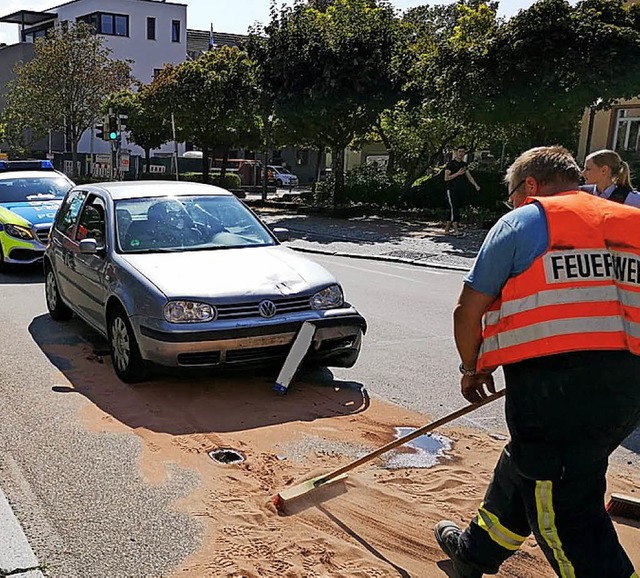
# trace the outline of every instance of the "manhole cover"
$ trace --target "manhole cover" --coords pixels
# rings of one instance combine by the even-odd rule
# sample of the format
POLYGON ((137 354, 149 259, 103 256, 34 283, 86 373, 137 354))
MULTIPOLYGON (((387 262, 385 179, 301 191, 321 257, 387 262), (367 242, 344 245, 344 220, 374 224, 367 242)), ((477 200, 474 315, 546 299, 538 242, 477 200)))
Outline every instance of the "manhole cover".
POLYGON ((222 448, 209 452, 209 456, 215 461, 219 463, 226 464, 230 464, 237 463, 241 462, 245 460, 245 456, 240 452, 236 450, 228 448, 222 448))

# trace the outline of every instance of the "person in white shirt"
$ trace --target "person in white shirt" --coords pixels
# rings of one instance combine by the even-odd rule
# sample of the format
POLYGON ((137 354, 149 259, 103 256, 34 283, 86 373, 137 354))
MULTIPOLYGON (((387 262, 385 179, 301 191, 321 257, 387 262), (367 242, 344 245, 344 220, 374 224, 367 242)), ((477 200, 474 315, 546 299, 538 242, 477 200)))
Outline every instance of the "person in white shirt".
POLYGON ((640 193, 634 190, 631 181, 629 166, 614 150, 603 149, 587 155, 583 173, 585 184, 580 189, 599 197, 623 204, 640 208, 640 193))

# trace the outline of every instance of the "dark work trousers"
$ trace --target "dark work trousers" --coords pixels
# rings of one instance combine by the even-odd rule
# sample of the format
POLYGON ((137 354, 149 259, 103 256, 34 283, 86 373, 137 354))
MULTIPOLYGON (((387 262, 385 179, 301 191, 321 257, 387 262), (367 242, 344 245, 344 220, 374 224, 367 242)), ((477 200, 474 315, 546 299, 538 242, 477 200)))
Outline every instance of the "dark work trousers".
POLYGON ((460 210, 461 202, 461 194, 459 191, 448 189, 447 192, 447 197, 450 209, 449 221, 454 222, 460 222, 461 214, 460 210))
POLYGON ((531 532, 558 576, 565 578, 639 578, 620 544, 612 522, 605 508, 606 474, 609 456, 640 424, 640 357, 624 351, 590 351, 548 356, 504 366, 506 389, 506 414, 511 440, 502 453, 478 514, 463 534, 461 541, 461 556, 483 573, 495 574, 504 560, 514 553, 531 532))

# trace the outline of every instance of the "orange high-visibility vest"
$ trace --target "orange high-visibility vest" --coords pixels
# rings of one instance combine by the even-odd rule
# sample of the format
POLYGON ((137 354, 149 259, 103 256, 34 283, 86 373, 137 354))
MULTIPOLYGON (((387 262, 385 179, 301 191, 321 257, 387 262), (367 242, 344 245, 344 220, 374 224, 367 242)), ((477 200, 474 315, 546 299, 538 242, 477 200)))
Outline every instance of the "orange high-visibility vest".
POLYGON ((507 281, 498 297, 484 316, 483 338, 476 369, 480 371, 490 371, 501 365, 536 357, 585 350, 627 350, 640 356, 640 210, 581 192, 574 191, 547 197, 531 197, 526 202, 539 202, 547 218, 549 234, 548 250, 535 260, 528 269, 507 281))

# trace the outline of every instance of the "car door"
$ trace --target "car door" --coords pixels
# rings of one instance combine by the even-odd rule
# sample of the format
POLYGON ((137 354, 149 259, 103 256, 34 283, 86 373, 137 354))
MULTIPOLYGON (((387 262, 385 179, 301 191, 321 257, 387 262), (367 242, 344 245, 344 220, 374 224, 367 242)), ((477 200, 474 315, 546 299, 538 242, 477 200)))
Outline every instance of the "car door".
POLYGON ((72 281, 72 274, 75 267, 74 259, 75 255, 71 248, 79 214, 88 192, 81 190, 72 190, 67 196, 56 216, 51 237, 51 244, 52 250, 50 254, 53 267, 56 274, 59 290, 64 300, 75 309, 77 291, 72 281))
POLYGON ((91 324, 101 330, 105 330, 104 309, 107 291, 106 270, 108 262, 107 257, 107 228, 107 209, 105 199, 95 193, 90 193, 87 198, 81 211, 75 233, 75 242, 72 248, 74 265, 74 269, 71 275, 77 287, 78 292, 77 303, 83 317, 91 324), (80 253, 80 242, 84 239, 95 239, 98 247, 98 252, 94 254, 80 253))

